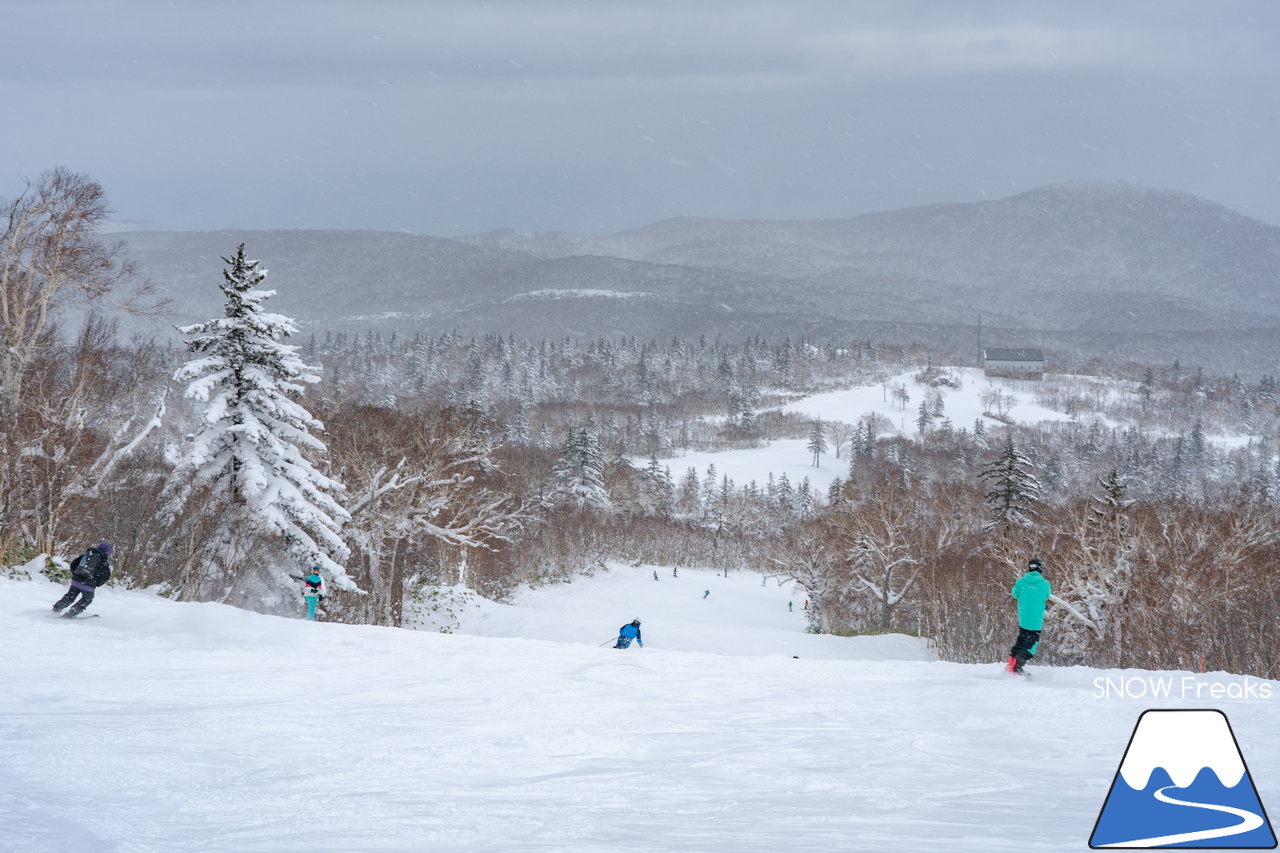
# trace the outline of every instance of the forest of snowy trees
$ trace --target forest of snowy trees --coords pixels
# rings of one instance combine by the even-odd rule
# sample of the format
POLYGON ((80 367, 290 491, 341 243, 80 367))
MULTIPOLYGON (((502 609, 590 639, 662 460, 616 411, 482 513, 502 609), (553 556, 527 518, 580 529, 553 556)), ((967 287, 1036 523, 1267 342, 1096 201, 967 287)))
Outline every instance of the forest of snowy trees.
POLYGON ((294 330, 292 320, 268 312, 270 275, 235 245, 208 280, 226 294, 226 315, 183 329, 184 343, 119 339, 109 317, 142 304, 112 296, 138 280, 121 255, 92 232, 103 212, 90 180, 53 172, 6 205, 2 291, 5 354, 0 362, 0 566, 22 565, 38 554, 67 555, 104 536, 115 543, 116 582, 187 600, 216 600, 269 612, 296 611, 296 574, 317 563, 332 577, 327 619, 394 626, 410 625, 412 611, 461 586, 499 600, 514 588, 594 570, 608 559, 749 571, 800 582, 810 592, 812 629, 821 632, 907 631, 931 639, 946 660, 1002 659, 1012 634, 1008 589, 1031 554, 1045 558, 1053 588, 1043 661, 1174 669, 1198 666, 1275 677, 1280 653, 1279 401, 1274 380, 1215 377, 1176 365, 1098 365, 1017 387, 1017 394, 1067 415, 1063 420, 1028 427, 1008 421, 1008 392, 993 388, 978 421, 953 424, 945 409, 954 355, 868 341, 559 339, 526 341, 509 334, 473 339, 438 331, 405 337, 294 330), (829 489, 781 477, 743 484, 715 471, 680 466, 683 451, 752 447, 783 438, 806 440, 813 463, 841 467, 829 489), (873 415, 848 423, 779 413, 779 405, 809 393, 877 384, 903 411, 904 431, 873 415), (928 390, 919 401, 892 380, 906 371, 928 390), (87 322, 71 322, 70 306, 97 306, 87 322))

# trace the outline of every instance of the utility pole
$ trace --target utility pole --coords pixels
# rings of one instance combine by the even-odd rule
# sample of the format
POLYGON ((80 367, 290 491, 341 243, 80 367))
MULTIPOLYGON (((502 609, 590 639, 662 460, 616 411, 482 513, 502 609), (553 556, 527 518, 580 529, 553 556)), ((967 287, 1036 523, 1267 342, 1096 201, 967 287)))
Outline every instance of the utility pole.
POLYGON ((982 338, 982 319, 980 313, 978 316, 978 332, 977 341, 978 345, 977 358, 977 366, 982 368, 983 361, 982 338))

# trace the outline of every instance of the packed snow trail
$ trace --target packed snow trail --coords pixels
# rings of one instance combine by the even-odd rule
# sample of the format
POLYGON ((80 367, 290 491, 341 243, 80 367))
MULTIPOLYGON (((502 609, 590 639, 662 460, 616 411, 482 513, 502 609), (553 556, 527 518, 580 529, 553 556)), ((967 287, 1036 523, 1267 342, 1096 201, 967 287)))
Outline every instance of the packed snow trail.
MULTIPOLYGON (((502 634, 502 621, 572 634, 558 641, 397 630, 268 617, 219 605, 170 602, 142 592, 102 589, 92 608, 104 618, 69 622, 45 617, 61 586, 0 579, 0 852, 107 851, 114 853, 408 853, 412 851, 825 851, 1083 851, 1136 718, 1150 701, 1094 698, 1095 670, 1039 668, 1034 683, 1005 678, 998 663, 979 666, 916 660, 855 660, 800 654, 778 638, 804 639, 803 616, 766 597, 751 606, 759 575, 721 577, 688 569, 690 592, 710 588, 723 609, 700 613, 677 596, 668 612, 626 590, 644 579, 661 596, 650 567, 619 567, 591 578, 522 593, 514 607, 482 606, 489 631, 502 634), (644 620, 646 648, 623 651, 595 646, 635 616, 644 620), (728 631, 737 638, 739 655, 678 648, 677 637, 713 644, 728 631)), ((1280 801, 1280 727, 1274 700, 1193 701, 1162 704, 1226 708, 1265 801, 1280 801)), ((863 638, 812 638, 857 647, 863 638)))
POLYGON ((555 582, 517 593, 512 607, 482 600, 462 609, 452 631, 484 636, 551 640, 559 642, 585 643, 617 636, 618 627, 634 618, 642 619, 646 650, 693 651, 740 656, 786 655, 810 659, 881 660, 932 660, 936 656, 917 639, 900 634, 847 638, 807 633, 806 594, 802 589, 742 569, 726 573, 682 567, 676 577, 669 566, 658 570, 659 580, 653 580, 654 567, 611 563, 611 569, 575 579, 571 583, 555 582), (709 588, 712 594, 704 599, 703 592, 709 588))

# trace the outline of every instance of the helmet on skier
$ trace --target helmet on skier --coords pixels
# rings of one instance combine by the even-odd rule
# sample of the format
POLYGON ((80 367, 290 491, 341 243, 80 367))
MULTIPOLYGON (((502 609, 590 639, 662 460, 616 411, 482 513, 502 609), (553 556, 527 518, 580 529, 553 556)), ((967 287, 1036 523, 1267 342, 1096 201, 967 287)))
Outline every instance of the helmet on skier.
POLYGON ((1039 557, 1034 557, 1029 560, 1027 572, 1028 571, 1044 572, 1044 563, 1039 557))
POLYGON ((97 548, 107 557, 111 556, 113 549, 112 545, 104 539, 103 541, 98 544, 97 548))
POLYGON ((638 618, 632 620, 631 625, 637 627, 637 628, 641 626, 641 622, 638 618))

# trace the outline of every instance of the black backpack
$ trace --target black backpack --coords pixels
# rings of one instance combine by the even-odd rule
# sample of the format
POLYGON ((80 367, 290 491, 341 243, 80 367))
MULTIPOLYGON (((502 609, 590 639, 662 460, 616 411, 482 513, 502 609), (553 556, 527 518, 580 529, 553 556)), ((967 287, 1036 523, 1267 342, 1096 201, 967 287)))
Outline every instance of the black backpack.
POLYGON ((94 587, 100 587, 109 581, 111 572, 107 556, 103 551, 96 547, 91 547, 81 556, 79 564, 73 575, 94 587))

